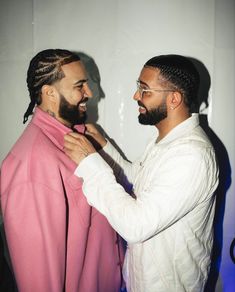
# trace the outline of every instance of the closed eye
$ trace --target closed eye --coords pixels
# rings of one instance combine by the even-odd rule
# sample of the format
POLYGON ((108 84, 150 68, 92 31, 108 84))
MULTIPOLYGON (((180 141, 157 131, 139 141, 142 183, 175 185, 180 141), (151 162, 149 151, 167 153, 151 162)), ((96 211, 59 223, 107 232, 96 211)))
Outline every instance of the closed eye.
POLYGON ((83 84, 79 85, 77 85, 76 88, 78 88, 80 91, 83 87, 83 84))
POLYGON ((74 85, 75 87, 76 88, 80 90, 82 90, 82 89, 84 85, 84 84, 88 82, 88 79, 85 79, 77 81, 74 85))

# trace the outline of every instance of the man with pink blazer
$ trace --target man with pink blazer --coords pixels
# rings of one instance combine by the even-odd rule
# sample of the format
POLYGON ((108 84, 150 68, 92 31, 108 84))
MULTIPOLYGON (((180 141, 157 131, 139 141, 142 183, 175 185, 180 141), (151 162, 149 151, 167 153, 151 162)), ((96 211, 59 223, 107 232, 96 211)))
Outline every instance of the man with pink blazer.
POLYGON ((111 227, 105 217, 99 213, 96 209, 89 206, 82 192, 82 181, 73 174, 76 167, 75 163, 66 156, 63 150, 64 134, 74 131, 85 133, 86 102, 92 94, 88 85, 85 69, 78 56, 66 50, 50 49, 39 53, 31 60, 27 77, 27 83, 31 101, 24 117, 24 123, 33 112, 33 117, 23 133, 3 162, 1 169, 1 207, 8 248, 19 292, 117 292, 123 287, 121 272, 124 251, 121 239, 111 227))

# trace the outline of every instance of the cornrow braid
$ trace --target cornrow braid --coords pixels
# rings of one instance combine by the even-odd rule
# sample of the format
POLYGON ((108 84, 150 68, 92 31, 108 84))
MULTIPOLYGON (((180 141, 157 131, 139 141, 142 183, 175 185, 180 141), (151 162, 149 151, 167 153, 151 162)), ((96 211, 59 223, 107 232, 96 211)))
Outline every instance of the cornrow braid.
POLYGON ((61 68, 62 65, 68 64, 72 62, 80 60, 79 56, 74 53, 67 50, 59 49, 48 49, 40 52, 35 56, 31 59, 27 74, 27 85, 29 93, 30 99, 31 100, 27 109, 24 115, 23 123, 27 122, 29 116, 33 114, 33 111, 36 104, 40 105, 42 101, 41 96, 41 89, 43 85, 52 85, 55 81, 60 80, 65 76, 61 68))
POLYGON ((154 57, 147 61, 144 66, 146 67, 151 66, 159 69, 161 75, 166 81, 170 82, 173 87, 181 92, 184 98, 184 103, 189 107, 190 112, 194 112, 198 110, 198 102, 197 97, 199 85, 200 77, 199 79, 199 74, 196 69, 192 62, 187 58, 183 56, 177 55, 159 55, 161 56, 154 57))

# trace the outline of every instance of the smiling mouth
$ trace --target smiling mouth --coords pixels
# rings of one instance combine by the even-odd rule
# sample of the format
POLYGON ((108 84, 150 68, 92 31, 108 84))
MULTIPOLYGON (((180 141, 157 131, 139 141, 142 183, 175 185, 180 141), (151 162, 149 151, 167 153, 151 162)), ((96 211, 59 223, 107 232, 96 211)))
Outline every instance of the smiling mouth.
POLYGON ((143 114, 147 112, 145 107, 140 106, 139 108, 139 112, 143 114))
POLYGON ((80 112, 85 112, 87 109, 87 104, 88 98, 85 98, 78 104, 78 108, 80 112))
POLYGON ((78 107, 81 112, 85 112, 87 109, 86 102, 81 102, 83 103, 80 103, 78 107))
POLYGON ((145 114, 147 111, 146 107, 144 105, 141 101, 136 102, 138 103, 139 107, 139 111, 141 114, 145 114))
POLYGON ((141 114, 145 114, 147 111, 146 107, 144 105, 141 101, 136 102, 138 103, 139 107, 139 111, 141 114))

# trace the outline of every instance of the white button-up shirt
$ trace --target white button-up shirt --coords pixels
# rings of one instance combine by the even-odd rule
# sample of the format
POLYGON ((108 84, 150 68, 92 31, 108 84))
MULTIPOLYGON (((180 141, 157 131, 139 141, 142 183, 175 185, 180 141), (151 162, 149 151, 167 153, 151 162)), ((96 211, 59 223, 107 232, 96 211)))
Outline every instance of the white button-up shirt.
POLYGON ((93 154, 84 159, 75 171, 77 176, 82 177, 84 181, 83 190, 88 202, 106 216, 113 228, 127 241, 128 245, 123 272, 129 292, 179 292, 183 291, 202 292, 207 279, 213 240, 213 222, 215 202, 214 192, 218 183, 218 172, 214 150, 206 135, 199 125, 197 115, 193 115, 173 129, 169 134, 156 144, 156 138, 148 145, 142 157, 132 164, 124 160, 109 142, 104 148, 107 164, 98 153, 93 154), (133 191, 136 199, 129 195, 121 185, 117 183, 116 179, 126 185, 127 179, 133 184, 133 191), (111 162, 109 154, 116 163, 111 162))

